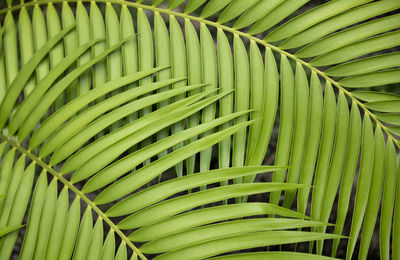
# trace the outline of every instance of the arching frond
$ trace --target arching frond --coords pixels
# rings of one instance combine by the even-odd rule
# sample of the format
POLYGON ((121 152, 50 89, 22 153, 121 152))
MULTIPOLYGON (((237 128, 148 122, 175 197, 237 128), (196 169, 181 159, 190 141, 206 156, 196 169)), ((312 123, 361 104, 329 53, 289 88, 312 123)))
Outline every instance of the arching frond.
POLYGON ((400 126, 398 85, 400 81, 399 62, 399 1, 338 0, 316 5, 312 1, 276 0, 161 0, 132 2, 120 0, 44 0, 9 2, 1 11, 0 51, 0 259, 9 259, 15 247, 20 259, 235 259, 329 259, 321 254, 336 256, 342 242, 346 244, 347 254, 337 256, 350 259, 357 253, 360 260, 367 258, 377 219, 380 213, 380 255, 383 260, 400 256, 398 161, 400 126), (240 250, 310 241, 309 255, 303 247, 297 252, 231 252, 240 250), (255 182, 258 173, 270 176, 272 182, 255 182), (268 193, 267 201, 253 202, 253 195, 268 193), (346 217, 351 219, 351 230, 344 229, 346 217), (326 239, 333 239, 332 249, 323 245, 326 239), (19 234, 24 234, 22 245, 16 242, 19 234), (350 200, 354 186, 355 198, 350 200))

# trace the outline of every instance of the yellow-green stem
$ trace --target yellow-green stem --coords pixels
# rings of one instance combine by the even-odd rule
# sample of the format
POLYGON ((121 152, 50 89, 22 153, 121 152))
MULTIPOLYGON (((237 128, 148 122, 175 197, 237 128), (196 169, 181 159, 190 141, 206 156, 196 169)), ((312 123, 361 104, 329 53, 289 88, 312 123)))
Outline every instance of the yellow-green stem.
POLYGON ((98 208, 96 204, 91 201, 87 196, 77 188, 69 181, 65 178, 58 172, 54 169, 48 165, 39 158, 9 138, 1 134, 0 135, 0 139, 4 140, 14 148, 21 152, 24 155, 29 158, 38 165, 39 165, 44 169, 51 174, 58 180, 66 186, 88 205, 92 209, 97 213, 99 217, 105 221, 115 233, 119 235, 124 242, 143 260, 148 260, 140 251, 111 220, 107 217, 103 211, 98 208))
MULTIPOLYGON (((248 39, 288 57, 289 58, 298 62, 312 71, 313 71, 336 87, 352 100, 382 128, 389 138, 393 140, 393 141, 400 150, 400 144, 389 131, 387 127, 380 122, 374 114, 362 103, 347 90, 338 83, 325 74, 325 73, 314 67, 310 64, 298 58, 294 55, 283 50, 260 39, 246 33, 224 25, 198 17, 193 16, 188 14, 175 12, 170 10, 147 5, 120 0, 96 0, 96 2, 119 4, 119 5, 135 7, 155 12, 163 13, 178 17, 184 18, 211 26, 240 36, 248 39)), ((18 10, 24 6, 26 7, 30 6, 46 4, 50 2, 54 3, 69 2, 90 2, 94 0, 40 0, 33 2, 25 3, 0 10, 0 15, 9 11, 18 10)))

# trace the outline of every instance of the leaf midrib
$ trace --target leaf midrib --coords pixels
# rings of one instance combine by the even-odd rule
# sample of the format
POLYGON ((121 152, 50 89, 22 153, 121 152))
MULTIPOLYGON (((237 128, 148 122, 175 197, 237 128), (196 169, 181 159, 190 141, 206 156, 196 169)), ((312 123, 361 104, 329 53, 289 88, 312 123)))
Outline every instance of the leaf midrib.
MULTIPOLYGON (((183 13, 176 12, 169 10, 147 5, 119 0, 96 0, 96 2, 105 3, 109 3, 133 7, 138 9, 142 9, 154 12, 162 13, 194 21, 208 25, 253 41, 263 46, 279 53, 297 62, 318 74, 320 76, 341 91, 353 101, 379 125, 387 135, 396 145, 400 150, 400 144, 389 131, 387 127, 381 123, 377 117, 362 103, 358 99, 353 96, 351 92, 347 90, 337 82, 318 69, 314 67, 309 63, 299 58, 292 54, 249 34, 221 24, 198 17, 183 13)), ((66 179, 59 173, 29 151, 24 148, 4 135, 0 134, 0 139, 4 140, 23 154, 30 158, 60 181, 78 196, 104 220, 121 238, 142 260, 148 260, 140 251, 110 219, 82 192, 66 179)), ((4 14, 10 11, 15 11, 25 7, 40 5, 44 5, 49 3, 78 2, 90 2, 94 0, 41 0, 37 1, 16 5, 0 10, 0 14, 4 14)))
POLYGON ((104 220, 115 233, 119 235, 124 242, 143 260, 148 260, 141 252, 129 239, 112 221, 112 220, 105 215, 105 213, 81 191, 65 178, 58 172, 39 158, 18 144, 2 134, 0 134, 0 138, 19 151, 24 155, 29 158, 38 165, 40 166, 48 172, 55 178, 61 182, 73 192, 89 206, 92 209, 96 212, 101 219, 104 220))
MULTIPOLYGON (((337 82, 318 69, 314 67, 309 63, 299 58, 292 54, 281 49, 247 33, 239 31, 233 28, 211 21, 198 17, 183 13, 175 12, 170 10, 142 4, 138 3, 129 2, 122 0, 96 0, 96 2, 118 4, 124 6, 128 6, 166 14, 187 19, 208 25, 237 35, 255 42, 265 47, 275 51, 301 64, 316 73, 324 79, 328 81, 352 100, 380 126, 387 135, 396 145, 400 150, 400 144, 396 138, 390 133, 388 129, 369 109, 342 86, 337 82)), ((3 14, 9 11, 19 10, 23 7, 48 4, 48 3, 77 2, 90 2, 94 0, 40 0, 32 2, 25 3, 0 10, 0 14, 3 14)))

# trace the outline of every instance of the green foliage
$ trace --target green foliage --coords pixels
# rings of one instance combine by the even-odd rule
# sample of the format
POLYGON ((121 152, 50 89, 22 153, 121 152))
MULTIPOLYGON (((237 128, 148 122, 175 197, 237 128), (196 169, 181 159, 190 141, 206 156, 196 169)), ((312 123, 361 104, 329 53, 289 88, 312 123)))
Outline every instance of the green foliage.
POLYGON ((399 17, 400 2, 396 0, 334 0, 307 10, 309 0, 169 0, 140 1, 108 0, 37 0, 33 1, 8 1, 1 11, 0 50, 0 260, 10 258, 14 248, 21 259, 236 259, 333 259, 328 256, 366 259, 379 214, 380 259, 400 259, 400 195, 398 155, 400 130, 400 97, 393 91, 384 92, 386 86, 397 89, 400 81, 399 54, 396 50, 400 44, 399 17), (279 245, 309 242, 309 253, 275 250, 279 245), (247 196, 269 193, 269 202, 252 202, 247 196), (255 182, 258 173, 271 177, 272 182, 255 182), (22 245, 16 243, 20 229, 25 229, 22 245), (351 219, 351 229, 348 234, 344 227, 346 218, 351 219), (347 249, 346 255, 337 255, 343 243, 347 249), (274 159, 273 165, 264 165, 265 157, 274 159), (350 199, 354 185, 355 201, 350 199), (324 240, 334 241, 332 248, 324 240))

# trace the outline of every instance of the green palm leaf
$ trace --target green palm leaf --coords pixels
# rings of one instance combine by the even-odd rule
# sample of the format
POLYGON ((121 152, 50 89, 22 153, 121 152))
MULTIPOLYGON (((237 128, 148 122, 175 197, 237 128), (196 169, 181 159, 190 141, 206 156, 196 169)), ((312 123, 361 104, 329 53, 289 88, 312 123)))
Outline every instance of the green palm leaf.
POLYGON ((0 52, 0 260, 18 255, 22 259, 209 259, 328 259, 327 255, 349 259, 358 254, 359 260, 367 258, 379 213, 380 257, 384 259, 399 258, 399 194, 397 153, 399 148, 400 125, 398 85, 400 81, 399 62, 399 1, 337 0, 318 5, 312 1, 276 0, 163 0, 145 1, 101 0, 95 1, 57 0, 9 1, 1 8, 0 52), (276 251, 276 245, 303 243, 309 244, 309 255, 303 247, 295 247, 295 252, 276 251), (268 193, 267 201, 254 202, 254 195, 268 193), (259 183, 259 175, 271 177, 272 181, 259 183), (345 228, 346 217, 352 218, 349 234, 345 228), (272 250, 267 252, 240 252, 249 249, 264 251, 265 246, 272 250), (338 255, 344 242, 348 253, 338 255), (323 242, 333 238, 332 249, 323 242), (355 199, 351 199, 353 185, 356 189, 355 199), (334 230, 328 225, 336 217, 334 230), (18 232, 26 224, 26 233, 18 232))

